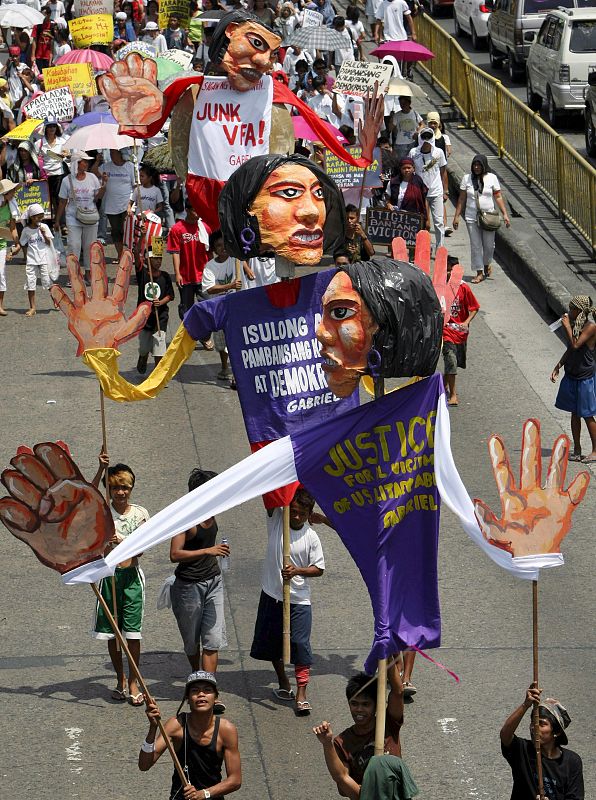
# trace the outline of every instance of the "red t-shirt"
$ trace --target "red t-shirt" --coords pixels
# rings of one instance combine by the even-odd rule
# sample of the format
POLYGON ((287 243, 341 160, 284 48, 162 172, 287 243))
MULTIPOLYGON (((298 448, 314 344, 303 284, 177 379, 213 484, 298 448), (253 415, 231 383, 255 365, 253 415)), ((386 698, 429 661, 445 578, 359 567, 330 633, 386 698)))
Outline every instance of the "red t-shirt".
POLYGON ((467 327, 461 327, 461 323, 468 319, 470 312, 480 309, 479 304, 469 286, 463 281, 458 290, 458 292, 451 306, 449 317, 444 326, 443 331, 443 341, 450 342, 456 344, 466 343, 469 331, 467 327))
MULTIPOLYGON (((209 259, 207 247, 200 241, 197 222, 189 223, 185 220, 180 220, 170 229, 167 241, 167 252, 180 254, 180 272, 183 283, 201 283, 205 265, 209 259)), ((210 230, 205 226, 209 235, 210 230)))

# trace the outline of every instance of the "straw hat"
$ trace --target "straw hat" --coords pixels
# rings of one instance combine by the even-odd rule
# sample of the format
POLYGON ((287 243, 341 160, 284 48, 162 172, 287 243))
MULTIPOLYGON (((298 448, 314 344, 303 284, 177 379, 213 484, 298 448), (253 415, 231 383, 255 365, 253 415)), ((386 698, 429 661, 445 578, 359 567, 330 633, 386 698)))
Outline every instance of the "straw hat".
POLYGON ((6 194, 13 190, 20 188, 20 183, 15 183, 8 179, 0 180, 0 195, 6 194))

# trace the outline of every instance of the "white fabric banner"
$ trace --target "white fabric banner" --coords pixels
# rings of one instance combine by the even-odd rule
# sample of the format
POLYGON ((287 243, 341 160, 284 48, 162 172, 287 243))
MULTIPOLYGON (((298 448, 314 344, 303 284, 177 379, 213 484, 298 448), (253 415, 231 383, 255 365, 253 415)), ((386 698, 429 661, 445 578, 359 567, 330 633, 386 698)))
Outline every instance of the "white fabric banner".
POLYGON ((226 77, 205 76, 194 107, 189 143, 188 166, 191 174, 221 181, 227 181, 236 168, 253 156, 267 154, 269 150, 273 88, 273 79, 269 76, 264 76, 255 87, 245 92, 236 91, 232 89, 226 77))

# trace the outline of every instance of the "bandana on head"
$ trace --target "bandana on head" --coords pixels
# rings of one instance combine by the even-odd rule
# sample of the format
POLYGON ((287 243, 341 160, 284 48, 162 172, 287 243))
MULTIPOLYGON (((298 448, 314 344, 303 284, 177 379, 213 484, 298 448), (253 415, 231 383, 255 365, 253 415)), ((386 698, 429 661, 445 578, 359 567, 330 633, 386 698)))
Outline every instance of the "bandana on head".
POLYGON ((584 326, 588 320, 590 313, 596 321, 596 307, 593 306, 591 297, 587 295, 575 295, 570 302, 570 306, 572 306, 580 311, 573 324, 572 333, 574 339, 578 338, 584 326))

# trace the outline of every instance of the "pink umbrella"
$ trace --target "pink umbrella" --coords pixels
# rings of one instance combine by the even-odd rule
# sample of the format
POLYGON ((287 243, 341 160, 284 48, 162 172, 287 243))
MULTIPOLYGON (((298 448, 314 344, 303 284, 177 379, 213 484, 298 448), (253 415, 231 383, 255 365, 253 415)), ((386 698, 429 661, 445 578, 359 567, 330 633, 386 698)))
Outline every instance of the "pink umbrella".
POLYGON ((389 41, 371 51, 371 55, 381 58, 388 55, 393 56, 400 61, 425 61, 435 58, 434 53, 424 46, 416 42, 409 40, 401 41, 389 41))
MULTIPOLYGON (((293 116, 292 121, 295 134, 295 138, 304 139, 311 141, 319 141, 320 137, 311 127, 306 120, 299 116, 293 116)), ((348 143, 347 141, 341 132, 334 126, 327 121, 321 120, 322 124, 327 127, 331 134, 342 144, 348 143)))
POLYGON ((113 63, 113 59, 104 53, 90 49, 79 49, 77 50, 72 50, 59 58, 53 63, 60 65, 74 63, 90 63, 95 71, 107 71, 113 63))

